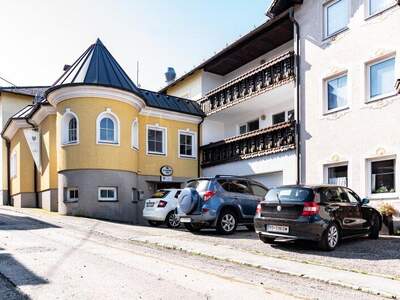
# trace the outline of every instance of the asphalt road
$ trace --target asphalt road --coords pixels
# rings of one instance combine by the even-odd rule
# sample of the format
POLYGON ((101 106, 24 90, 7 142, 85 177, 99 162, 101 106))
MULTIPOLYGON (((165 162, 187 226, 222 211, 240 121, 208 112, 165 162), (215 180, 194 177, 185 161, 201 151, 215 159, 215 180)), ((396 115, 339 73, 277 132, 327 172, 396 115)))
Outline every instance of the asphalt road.
POLYGON ((61 224, 39 221, 32 217, 10 211, 0 210, 0 299, 24 299, 24 294, 33 299, 297 299, 379 299, 376 296, 299 277, 291 276, 184 253, 177 250, 158 249, 145 244, 141 245, 109 236, 96 233, 97 222, 91 222, 90 227, 76 228, 76 218, 72 227, 68 225, 68 218, 61 224))

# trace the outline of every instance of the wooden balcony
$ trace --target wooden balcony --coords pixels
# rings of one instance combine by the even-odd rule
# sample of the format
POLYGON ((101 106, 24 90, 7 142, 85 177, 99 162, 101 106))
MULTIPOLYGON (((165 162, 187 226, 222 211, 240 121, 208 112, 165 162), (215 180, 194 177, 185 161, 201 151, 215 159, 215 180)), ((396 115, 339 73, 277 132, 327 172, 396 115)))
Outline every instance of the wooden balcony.
POLYGON ((207 116, 224 109, 263 93, 267 91, 294 80, 294 52, 290 51, 272 60, 267 62, 248 72, 234 79, 207 93, 205 97, 200 100, 201 107, 207 116))
POLYGON ((209 167, 215 165, 267 155, 295 149, 295 122, 293 121, 279 124, 230 138, 214 143, 209 144, 201 147, 201 163, 202 167, 209 167))

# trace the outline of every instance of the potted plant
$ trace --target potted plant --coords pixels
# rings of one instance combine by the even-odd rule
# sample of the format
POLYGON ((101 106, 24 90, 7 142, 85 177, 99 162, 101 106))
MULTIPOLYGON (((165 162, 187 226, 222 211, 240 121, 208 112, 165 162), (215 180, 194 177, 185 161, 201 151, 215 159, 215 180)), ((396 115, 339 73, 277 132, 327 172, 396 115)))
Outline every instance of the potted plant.
POLYGON ((394 216, 397 212, 396 210, 391 204, 387 203, 383 203, 378 208, 381 213, 383 217, 383 222, 387 227, 389 231, 389 234, 392 235, 394 234, 393 221, 393 214, 394 216))

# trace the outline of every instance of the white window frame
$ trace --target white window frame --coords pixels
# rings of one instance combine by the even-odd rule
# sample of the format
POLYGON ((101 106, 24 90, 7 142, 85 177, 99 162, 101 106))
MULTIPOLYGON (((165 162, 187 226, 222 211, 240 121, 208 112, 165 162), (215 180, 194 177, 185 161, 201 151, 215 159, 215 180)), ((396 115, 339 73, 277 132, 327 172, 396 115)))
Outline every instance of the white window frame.
POLYGON ((105 111, 100 113, 97 118, 96 123, 96 143, 99 144, 104 145, 119 146, 120 144, 120 122, 118 116, 114 113, 109 108, 105 111), (100 130, 100 124, 103 118, 110 118, 114 123, 114 141, 111 142, 106 140, 101 140, 100 137, 101 137, 100 130))
POLYGON ((17 160, 18 156, 16 151, 15 151, 11 154, 10 161, 10 178, 12 179, 17 177, 18 175, 18 173, 17 168, 18 164, 17 160))
POLYGON ((109 202, 114 202, 118 201, 118 192, 117 187, 98 187, 98 201, 109 202), (111 190, 114 191, 114 196, 115 197, 111 198, 106 197, 108 198, 101 197, 101 191, 104 191, 102 190, 107 190, 107 191, 111 190))
POLYGON ((80 126, 79 123, 79 119, 76 113, 75 113, 68 108, 67 108, 64 113, 61 120, 61 145, 64 146, 74 145, 79 144, 80 140, 79 135, 79 131, 80 126), (76 140, 74 141, 69 141, 69 123, 72 118, 76 118, 77 125, 76 140))
POLYGON ((370 158, 366 160, 367 167, 366 174, 367 187, 366 195, 367 193, 369 199, 389 199, 398 198, 399 193, 398 190, 398 184, 397 179, 399 176, 397 175, 398 171, 398 164, 396 155, 389 155, 391 156, 387 156, 370 158), (372 178, 372 162, 384 161, 386 160, 394 160, 394 184, 395 192, 383 193, 372 193, 371 189, 372 187, 371 176, 372 178))
POLYGON ((133 149, 138 150, 139 150, 139 123, 137 118, 132 122, 131 131, 131 145, 133 149))
POLYGON ((351 7, 351 1, 347 0, 333 0, 327 2, 323 4, 323 35, 324 39, 327 39, 337 35, 338 34, 348 29, 348 25, 350 21, 351 7), (328 8, 341 1, 346 1, 347 3, 347 25, 344 27, 340 29, 335 32, 329 34, 328 31, 328 8))
POLYGON ((392 4, 389 4, 389 5, 374 13, 371 13, 371 0, 364 0, 365 2, 365 7, 366 19, 373 17, 382 13, 396 6, 396 1, 392 0, 392 4))
POLYGON ((395 81, 393 84, 393 91, 388 93, 377 96, 371 98, 371 67, 375 65, 386 61, 394 58, 395 60, 395 68, 394 72, 396 76, 396 56, 395 54, 391 54, 368 62, 366 64, 366 103, 374 102, 379 100, 397 95, 397 93, 395 87, 395 81))
POLYGON ((75 187, 73 188, 67 188, 66 192, 67 192, 66 202, 75 202, 79 201, 79 189, 75 187), (78 198, 70 198, 70 191, 78 191, 78 198))
POLYGON ((350 97, 349 80, 348 72, 346 71, 345 71, 330 77, 325 78, 324 81, 324 97, 323 112, 324 114, 328 114, 336 112, 347 109, 350 107, 349 101, 350 97), (335 80, 343 77, 345 76, 347 77, 346 96, 346 105, 344 106, 338 107, 334 109, 328 109, 329 94, 328 93, 328 83, 333 80, 335 80))
POLYGON ((178 130, 178 157, 183 158, 197 159, 197 133, 189 130, 178 130), (192 155, 185 155, 180 153, 180 145, 181 147, 180 139, 181 135, 191 136, 192 138, 192 155))
POLYGON ((162 127, 157 124, 155 125, 146 125, 146 154, 148 155, 167 156, 167 151, 168 147, 167 142, 167 136, 168 134, 167 129, 166 127, 162 127), (149 147, 148 134, 149 130, 153 130, 160 131, 164 134, 161 135, 163 136, 162 145, 162 152, 159 152, 149 151, 149 147))
POLYGON ((323 176, 324 182, 325 184, 329 184, 329 169, 331 168, 347 166, 347 186, 345 187, 349 187, 350 185, 350 177, 349 166, 350 166, 349 162, 345 161, 341 162, 328 164, 326 164, 322 167, 324 168, 323 171, 324 172, 323 176))

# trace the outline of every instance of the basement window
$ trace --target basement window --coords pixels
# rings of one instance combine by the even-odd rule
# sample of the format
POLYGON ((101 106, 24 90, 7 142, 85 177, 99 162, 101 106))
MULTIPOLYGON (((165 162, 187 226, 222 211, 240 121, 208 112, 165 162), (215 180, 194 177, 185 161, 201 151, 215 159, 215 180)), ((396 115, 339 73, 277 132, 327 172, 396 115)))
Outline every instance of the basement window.
POLYGON ((117 188, 115 187, 99 187, 98 190, 98 200, 101 201, 117 201, 117 188))
POLYGON ((79 193, 78 188, 68 188, 67 191, 67 201, 70 202, 75 202, 79 200, 79 193))

